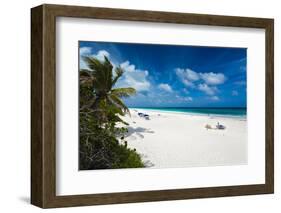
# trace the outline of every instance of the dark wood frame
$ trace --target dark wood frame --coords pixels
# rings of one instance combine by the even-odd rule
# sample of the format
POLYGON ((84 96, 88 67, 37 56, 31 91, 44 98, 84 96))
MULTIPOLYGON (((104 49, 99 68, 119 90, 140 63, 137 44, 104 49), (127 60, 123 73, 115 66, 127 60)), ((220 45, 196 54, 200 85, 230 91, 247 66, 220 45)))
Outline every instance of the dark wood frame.
POLYGON ((31 119, 31 203, 37 206, 45 208, 90 205, 124 203, 155 201, 229 196, 260 194, 274 193, 274 19, 206 15, 163 12, 132 10, 86 7, 55 5, 42 5, 31 9, 31 119), (185 24, 256 28, 265 29, 266 35, 266 134, 265 140, 266 146, 265 155, 266 153, 266 180, 265 184, 252 185, 199 188, 187 189, 178 189, 151 191, 113 193, 82 195, 56 196, 56 93, 56 86, 55 82, 56 74, 56 54, 56 17, 70 17, 136 21, 185 24))

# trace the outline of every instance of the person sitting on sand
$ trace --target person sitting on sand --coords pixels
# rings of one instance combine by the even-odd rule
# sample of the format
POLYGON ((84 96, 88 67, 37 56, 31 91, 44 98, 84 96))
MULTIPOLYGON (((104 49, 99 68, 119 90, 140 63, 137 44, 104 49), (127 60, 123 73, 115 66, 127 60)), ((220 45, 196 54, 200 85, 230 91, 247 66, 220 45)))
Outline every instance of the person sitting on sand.
POLYGON ((211 125, 207 124, 206 123, 205 127, 207 130, 210 129, 212 129, 211 125))

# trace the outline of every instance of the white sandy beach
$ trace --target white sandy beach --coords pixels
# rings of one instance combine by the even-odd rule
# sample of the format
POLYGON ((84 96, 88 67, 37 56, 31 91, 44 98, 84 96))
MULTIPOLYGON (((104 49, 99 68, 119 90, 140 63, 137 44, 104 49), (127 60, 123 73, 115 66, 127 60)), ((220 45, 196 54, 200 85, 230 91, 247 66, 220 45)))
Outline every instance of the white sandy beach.
POLYGON ((129 125, 129 131, 126 139, 130 148, 135 148, 141 156, 147 167, 158 168, 187 167, 209 166, 238 165, 247 164, 247 121, 243 119, 227 117, 213 117, 201 115, 192 115, 169 112, 130 109, 131 117, 127 116, 123 118, 129 125), (209 124, 215 128, 217 122, 226 126, 226 130, 221 130, 215 129, 207 130, 204 125, 209 124), (138 116, 137 112, 149 114, 150 120, 147 120, 138 116))

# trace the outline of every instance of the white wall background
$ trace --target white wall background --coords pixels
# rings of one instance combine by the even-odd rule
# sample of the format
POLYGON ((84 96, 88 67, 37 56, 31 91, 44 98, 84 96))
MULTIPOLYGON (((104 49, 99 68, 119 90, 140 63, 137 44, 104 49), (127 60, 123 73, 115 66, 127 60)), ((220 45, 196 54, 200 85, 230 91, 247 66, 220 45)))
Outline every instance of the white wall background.
POLYGON ((67 0, 53 1, 27 0, 23 1, 7 0, 1 2, 0 11, 1 18, 0 47, 1 62, 0 71, 0 92, 1 96, 0 113, 0 159, 1 168, 0 179, 0 212, 38 212, 43 210, 29 205, 30 173, 30 8, 43 3, 49 3, 79 5, 107 7, 185 12, 262 17, 275 18, 275 142, 275 195, 244 196, 240 197, 218 198, 176 201, 117 205, 53 209, 48 212, 124 212, 144 212, 148 211, 167 212, 225 212, 229 213, 262 211, 271 212, 280 212, 281 185, 279 180, 281 175, 280 163, 281 159, 280 143, 281 139, 280 129, 281 115, 280 111, 281 99, 279 92, 281 88, 280 62, 281 52, 280 43, 281 17, 279 1, 275 0, 252 1, 240 0, 169 0, 118 0, 95 0, 89 1, 67 0))

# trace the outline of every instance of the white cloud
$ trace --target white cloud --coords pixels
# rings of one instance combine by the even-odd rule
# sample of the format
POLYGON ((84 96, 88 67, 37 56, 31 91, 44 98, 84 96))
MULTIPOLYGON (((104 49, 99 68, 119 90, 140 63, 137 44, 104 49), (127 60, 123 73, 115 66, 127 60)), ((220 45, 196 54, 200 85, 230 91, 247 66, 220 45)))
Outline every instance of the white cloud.
POLYGON ((116 86, 117 87, 132 87, 136 89, 138 91, 147 91, 150 89, 151 85, 147 78, 149 74, 150 73, 146 70, 144 70, 136 69, 135 65, 129 63, 131 62, 127 61, 120 64, 120 67, 125 71, 122 77, 117 81, 116 86))
POLYGON ((88 68, 86 63, 85 62, 82 58, 82 56, 86 56, 91 54, 91 48, 89 47, 81 47, 79 48, 80 58, 80 69, 86 69, 88 68))
POLYGON ((190 87, 194 88, 192 87, 194 87, 194 83, 188 80, 184 79, 183 78, 182 82, 185 86, 190 87))
POLYGON ((199 89, 199 90, 204 92, 209 95, 213 95, 218 91, 215 85, 219 85, 224 83, 227 79, 227 77, 222 73, 215 73, 211 72, 207 73, 198 73, 188 68, 187 69, 177 68, 175 70, 176 74, 180 80, 186 87, 195 88, 199 89))
POLYGON ((185 75, 187 79, 191 81, 195 81, 199 80, 199 77, 197 73, 192 70, 187 68, 185 71, 185 75))
POLYGON ((131 62, 128 61, 123 62, 121 65, 120 65, 122 69, 125 69, 126 71, 131 72, 135 71, 135 65, 129 63, 131 62))
POLYGON ((163 90, 167 92, 172 92, 173 91, 170 85, 168 84, 167 84, 162 83, 158 85, 158 88, 163 90))
POLYGON ((177 76, 179 77, 183 84, 184 84, 188 87, 194 87, 194 83, 192 82, 199 80, 199 76, 198 73, 197 73, 192 70, 187 68, 187 69, 176 68, 175 71, 177 76))
POLYGON ((208 73, 200 73, 200 78, 204 80, 206 84, 211 85, 216 85, 223 84, 226 80, 226 76, 225 78, 224 74, 220 73, 215 73, 212 72, 208 73))
MULTIPOLYGON (((98 54, 93 54, 91 55, 92 48, 88 47, 82 47, 79 49, 80 53, 80 68, 82 69, 86 69, 88 68, 87 65, 82 58, 82 56, 90 56, 95 58, 101 61, 104 61, 104 57, 105 55, 108 59, 110 56, 110 54, 105 50, 101 50, 96 53, 98 54)), ((111 62, 113 66, 114 68, 115 66, 112 62, 111 60, 111 62)))
POLYGON ((240 94, 235 90, 232 91, 232 96, 238 96, 240 94))
POLYGON ((80 56, 86 55, 90 55, 91 53, 91 48, 89 47, 80 47, 79 52, 80 52, 80 56))
POLYGON ((80 56, 89 56, 97 58, 97 59, 102 61, 104 60, 104 56, 105 56, 109 58, 110 56, 109 52, 108 52, 105 50, 100 50, 96 53, 98 54, 93 54, 91 55, 92 48, 88 47, 82 47, 78 50, 80 51, 80 56))
POLYGON ((193 98, 191 97, 184 97, 177 95, 175 96, 178 101, 181 102, 189 102, 193 101, 193 98))
POLYGON ((199 84, 198 86, 198 90, 199 90, 207 94, 208 95, 214 95, 217 91, 218 93, 218 89, 215 87, 211 87, 204 83, 203 84, 199 84))
POLYGON ((184 100, 187 101, 193 101, 193 98, 191 97, 184 97, 184 100))
POLYGON ((105 55, 108 59, 110 56, 110 54, 105 50, 102 50, 98 51, 98 53, 94 55, 91 56, 94 57, 99 60, 102 61, 104 61, 104 57, 105 55))
POLYGON ((208 98, 211 100, 216 101, 220 100, 218 96, 212 96, 208 98))

